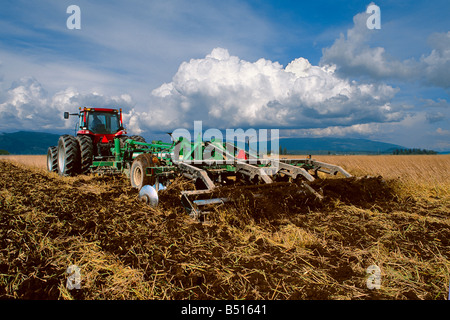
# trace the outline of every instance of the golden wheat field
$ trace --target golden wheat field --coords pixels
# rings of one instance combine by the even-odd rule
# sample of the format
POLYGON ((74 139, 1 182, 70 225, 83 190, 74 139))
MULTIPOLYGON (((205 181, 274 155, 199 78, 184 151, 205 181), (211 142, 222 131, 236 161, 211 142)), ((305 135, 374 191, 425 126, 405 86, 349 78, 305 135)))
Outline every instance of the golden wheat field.
POLYGON ((219 207, 212 214, 210 224, 203 224, 192 220, 178 201, 185 182, 180 181, 161 193, 159 208, 151 208, 138 201, 136 192, 124 176, 93 176, 61 177, 45 170, 46 156, 3 156, 0 160, 0 297, 4 299, 147 299, 168 300, 172 299, 211 300, 223 299, 286 300, 363 300, 372 299, 395 300, 443 300, 448 298, 450 265, 450 155, 404 156, 318 156, 314 159, 339 165, 355 176, 373 176, 364 180, 331 178, 317 183, 324 189, 325 199, 320 203, 300 201, 297 197, 270 191, 258 204, 244 199, 231 207, 219 207), (79 272, 79 289, 67 286, 68 268, 73 264, 79 272), (378 282, 372 282, 374 267, 378 273, 378 282))

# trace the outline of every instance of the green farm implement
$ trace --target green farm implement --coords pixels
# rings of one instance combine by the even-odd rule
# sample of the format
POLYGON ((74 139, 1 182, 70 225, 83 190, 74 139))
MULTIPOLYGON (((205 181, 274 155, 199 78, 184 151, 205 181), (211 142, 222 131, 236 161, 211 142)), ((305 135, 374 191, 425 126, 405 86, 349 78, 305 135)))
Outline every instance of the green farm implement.
POLYGON ((229 200, 227 191, 238 187, 244 190, 255 189, 256 194, 260 188, 269 187, 282 188, 286 186, 296 186, 299 192, 311 193, 320 200, 323 196, 319 190, 315 190, 308 184, 318 178, 318 172, 334 175, 339 173, 346 177, 352 176, 342 168, 338 166, 314 160, 309 157, 302 159, 281 159, 256 156, 227 142, 211 140, 193 142, 183 138, 173 139, 171 144, 158 141, 148 143, 140 136, 126 136, 122 125, 121 110, 105 109, 86 109, 80 110, 80 130, 75 137, 67 135, 60 137, 58 147, 50 147, 47 156, 48 170, 57 172, 61 175, 75 175, 81 173, 122 173, 128 177, 132 186, 138 189, 140 199, 153 206, 158 205, 158 192, 167 187, 178 178, 182 177, 193 182, 192 190, 181 191, 180 198, 181 202, 193 218, 201 220, 209 206, 224 203, 229 200), (102 115, 102 132, 88 130, 95 113, 102 115))

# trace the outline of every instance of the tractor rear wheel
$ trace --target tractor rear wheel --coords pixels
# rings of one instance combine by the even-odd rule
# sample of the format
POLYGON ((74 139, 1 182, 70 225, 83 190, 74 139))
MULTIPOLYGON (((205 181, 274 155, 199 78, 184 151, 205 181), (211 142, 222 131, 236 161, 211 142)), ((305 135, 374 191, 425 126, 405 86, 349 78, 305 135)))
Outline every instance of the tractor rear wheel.
POLYGON ((57 151, 57 147, 55 146, 53 146, 48 148, 47 159, 47 168, 49 172, 58 172, 58 164, 57 151))
POLYGON ((84 135, 80 135, 76 138, 78 141, 80 152, 80 172, 81 174, 85 174, 89 172, 91 166, 93 161, 93 157, 94 149, 92 139, 88 136, 84 135))
POLYGON ((79 173, 80 167, 80 150, 79 145, 77 140, 74 136, 68 135, 64 135, 59 138, 58 145, 58 157, 57 155, 58 163, 58 171, 59 175, 64 176, 73 176, 79 173))
POLYGON ((134 135, 129 138, 132 139, 136 141, 146 143, 146 141, 142 136, 136 135, 134 135))
POLYGON ((151 154, 145 153, 136 157, 133 162, 131 166, 130 172, 130 176, 129 176, 132 187, 140 189, 145 185, 153 185, 155 182, 155 178, 150 176, 146 175, 146 169, 152 165, 152 158, 151 154))
POLYGON ((120 136, 116 136, 116 138, 119 138, 120 142, 120 147, 123 148, 126 140, 131 138, 126 135, 122 135, 120 136))

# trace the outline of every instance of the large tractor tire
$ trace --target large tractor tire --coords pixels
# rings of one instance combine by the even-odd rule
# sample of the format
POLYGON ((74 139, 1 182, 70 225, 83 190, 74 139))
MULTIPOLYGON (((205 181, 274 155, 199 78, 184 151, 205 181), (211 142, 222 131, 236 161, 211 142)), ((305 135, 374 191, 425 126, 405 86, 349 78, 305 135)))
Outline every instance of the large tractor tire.
POLYGON ((87 174, 90 170, 90 165, 91 167, 93 161, 94 149, 92 140, 89 136, 83 135, 81 135, 76 138, 78 142, 80 151, 80 173, 83 174, 87 174))
POLYGON ((146 168, 152 166, 152 154, 145 153, 136 157, 133 162, 131 166, 130 172, 130 176, 129 176, 132 187, 136 188, 140 190, 144 185, 155 185, 155 178, 150 176, 146 176, 146 168))
POLYGON ((128 139, 132 139, 126 135, 119 135, 121 136, 117 136, 114 138, 119 138, 120 142, 120 147, 123 148, 126 140, 128 139))
POLYGON ((73 176, 79 173, 80 169, 80 150, 79 146, 78 141, 74 136, 68 135, 64 135, 59 138, 58 145, 58 171, 59 175, 64 176, 73 176))
POLYGON ((136 135, 134 135, 129 138, 132 139, 136 141, 146 143, 146 141, 142 136, 136 135))
POLYGON ((55 146, 53 146, 48 148, 47 159, 47 168, 49 172, 58 172, 58 164, 57 151, 57 147, 55 146))

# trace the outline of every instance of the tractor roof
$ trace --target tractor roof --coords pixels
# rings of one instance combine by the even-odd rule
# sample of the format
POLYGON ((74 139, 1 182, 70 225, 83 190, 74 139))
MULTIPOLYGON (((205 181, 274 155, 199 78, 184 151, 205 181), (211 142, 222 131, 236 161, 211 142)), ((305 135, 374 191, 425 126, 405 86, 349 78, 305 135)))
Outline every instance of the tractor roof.
POLYGON ((100 108, 94 107, 96 108, 85 107, 84 109, 83 107, 83 111, 89 111, 93 112, 91 111, 97 112, 95 111, 102 112, 119 112, 119 109, 105 108, 100 108))

